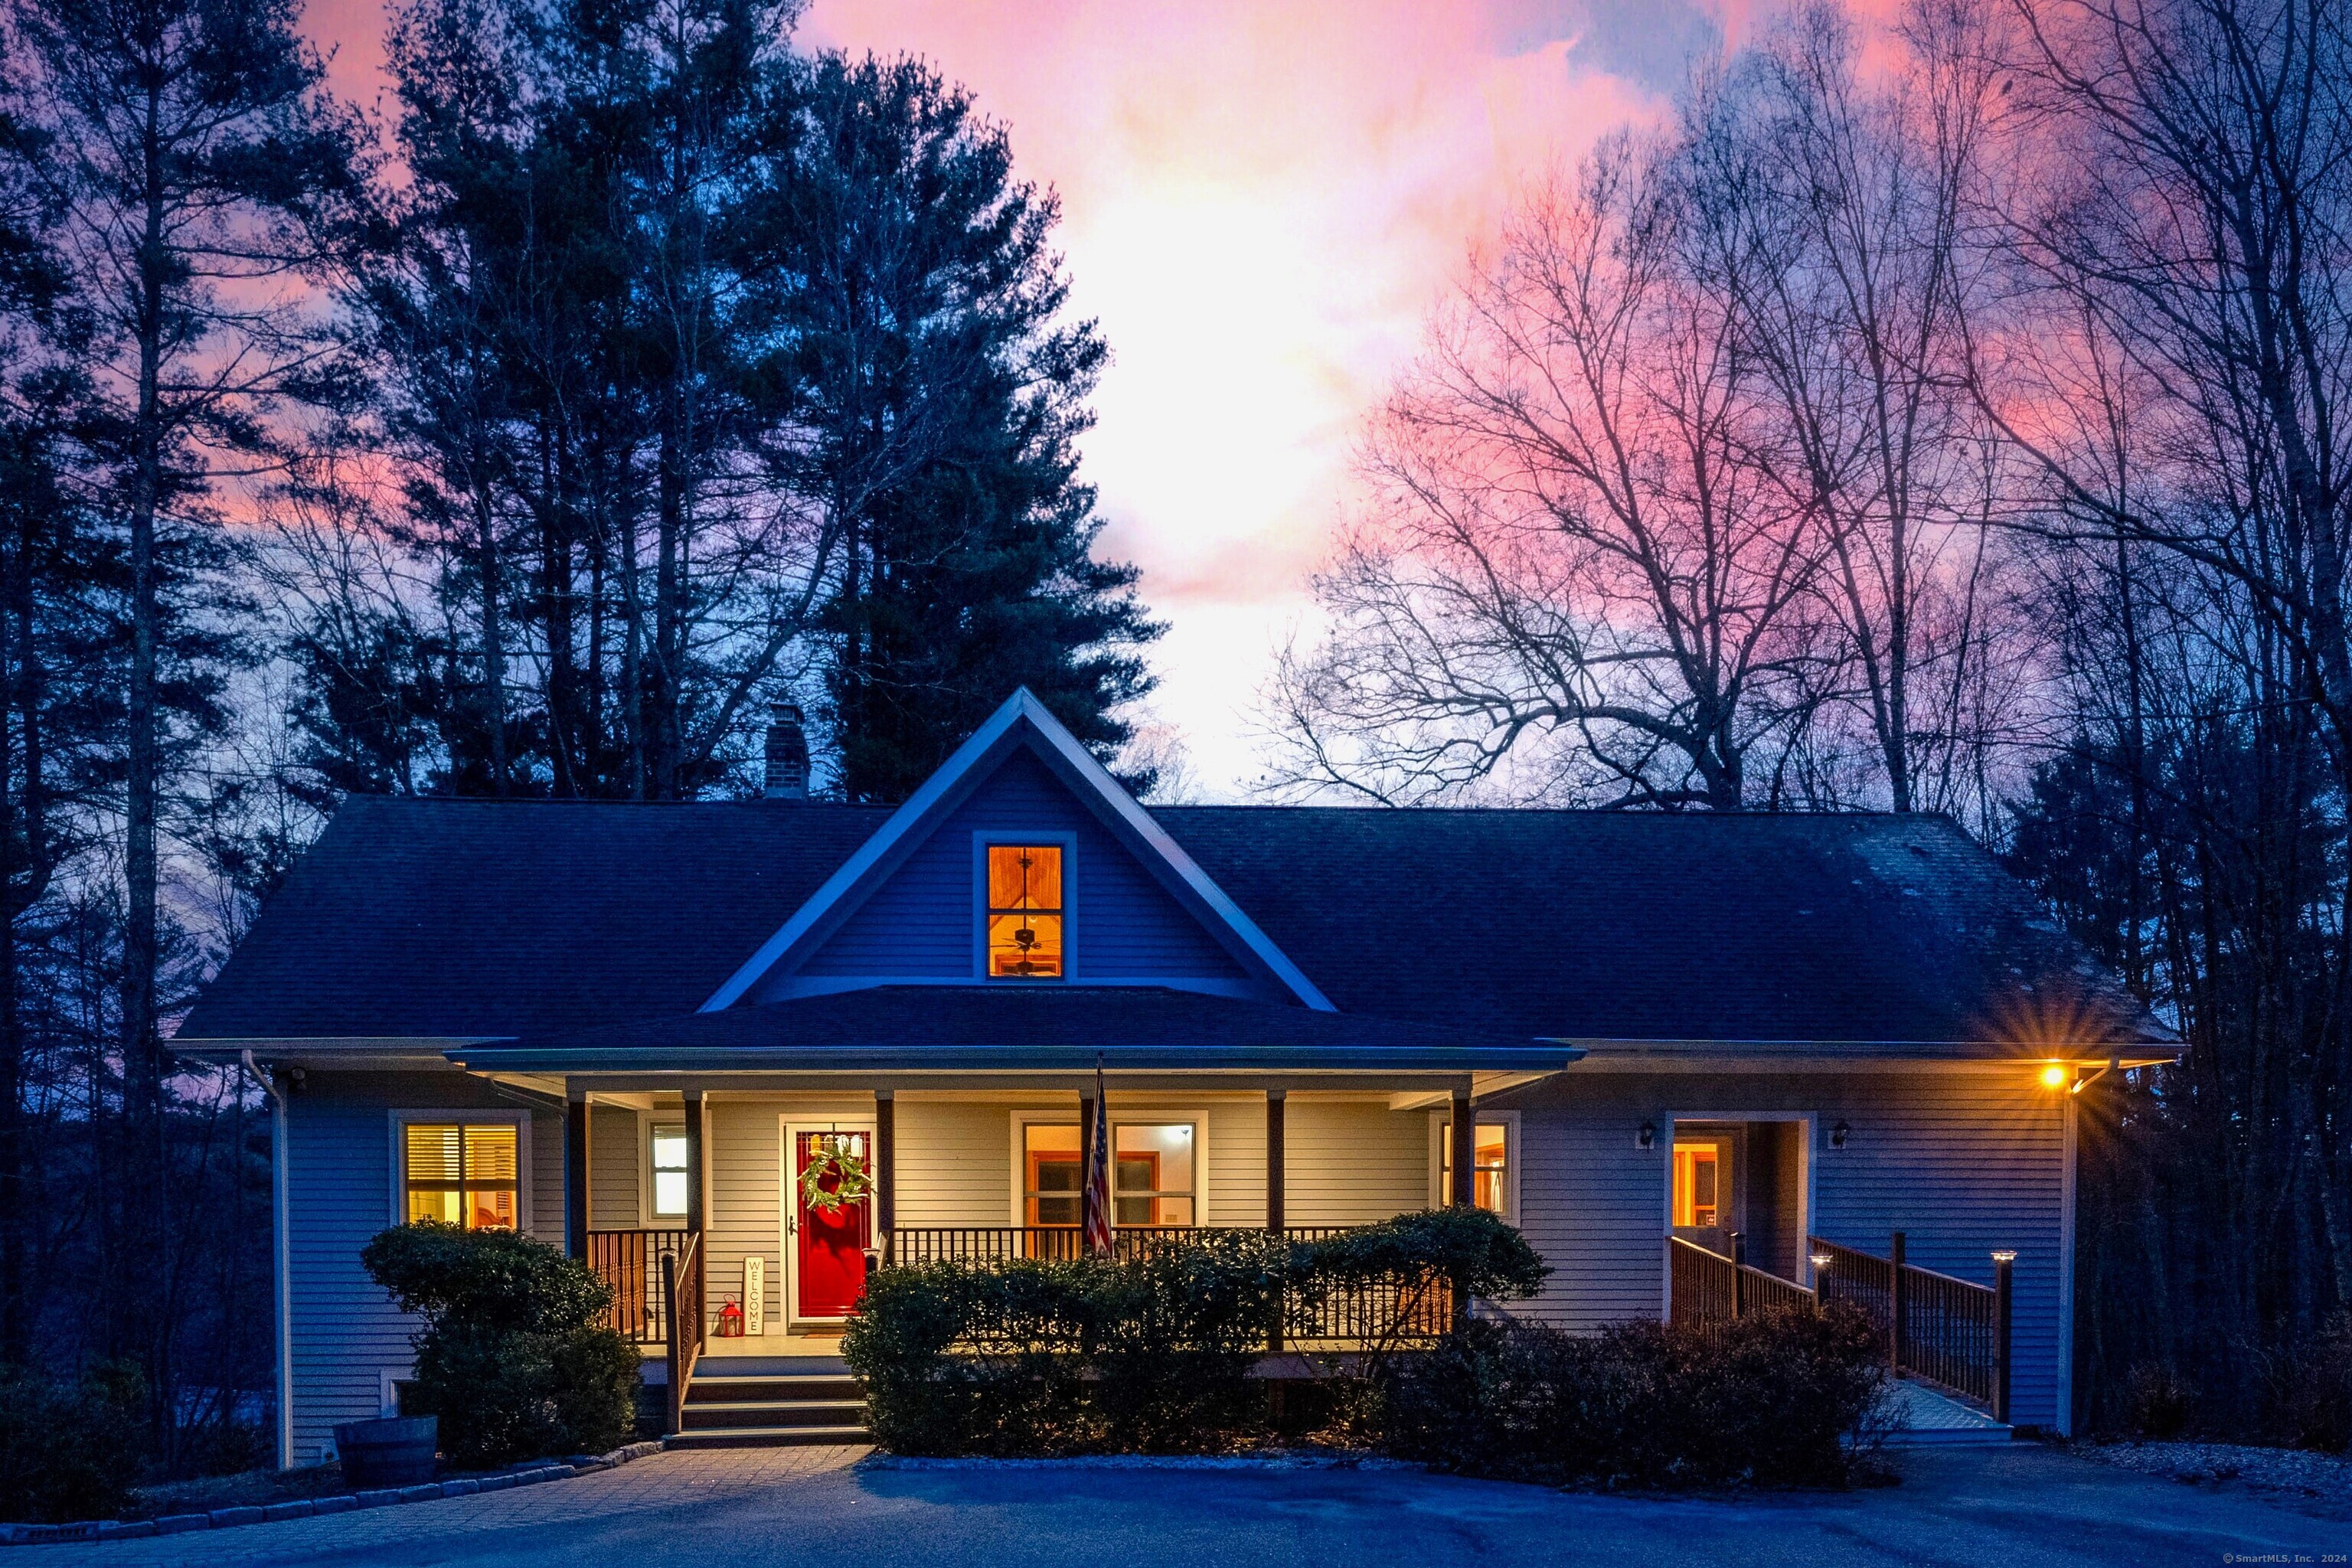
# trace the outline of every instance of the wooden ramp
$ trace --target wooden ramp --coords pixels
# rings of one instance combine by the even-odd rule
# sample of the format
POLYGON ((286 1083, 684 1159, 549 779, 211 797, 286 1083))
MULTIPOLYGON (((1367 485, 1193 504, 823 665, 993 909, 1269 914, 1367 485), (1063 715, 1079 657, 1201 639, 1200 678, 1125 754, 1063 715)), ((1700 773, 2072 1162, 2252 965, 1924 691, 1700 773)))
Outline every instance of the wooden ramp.
POLYGON ((1897 1414, 1898 1426, 1886 1439, 1888 1447, 2005 1444, 2011 1440, 2011 1428, 1980 1411, 1911 1379, 1902 1378, 1888 1384, 1889 1395, 1897 1414))

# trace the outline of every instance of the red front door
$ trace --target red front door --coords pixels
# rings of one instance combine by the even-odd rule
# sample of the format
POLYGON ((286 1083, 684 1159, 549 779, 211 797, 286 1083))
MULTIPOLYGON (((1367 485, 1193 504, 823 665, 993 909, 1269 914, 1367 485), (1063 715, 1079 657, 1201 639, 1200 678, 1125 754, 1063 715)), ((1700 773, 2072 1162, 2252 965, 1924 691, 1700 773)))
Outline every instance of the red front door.
MULTIPOLYGON (((803 1178, 812 1163, 828 1149, 850 1155, 862 1163, 870 1163, 870 1134, 861 1131, 797 1131, 793 1136, 793 1187, 796 1207, 796 1286, 793 1317, 803 1319, 836 1319, 847 1317, 862 1290, 866 1274, 865 1253, 871 1237, 870 1199, 862 1197, 827 1208, 810 1205, 803 1178)), ((830 1193, 839 1184, 836 1175, 819 1177, 818 1188, 830 1193)))

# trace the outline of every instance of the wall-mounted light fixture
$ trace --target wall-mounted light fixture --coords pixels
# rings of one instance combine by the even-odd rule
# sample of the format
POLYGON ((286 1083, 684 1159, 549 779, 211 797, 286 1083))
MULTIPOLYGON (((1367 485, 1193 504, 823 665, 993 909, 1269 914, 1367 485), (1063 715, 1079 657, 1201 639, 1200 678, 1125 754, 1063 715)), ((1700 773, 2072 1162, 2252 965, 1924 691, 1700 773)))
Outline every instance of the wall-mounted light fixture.
POLYGON ((1833 1261, 1832 1255, 1823 1252, 1816 1252, 1809 1255, 1810 1261, 1817 1271, 1829 1269, 1833 1261))
POLYGON ((1641 1150, 1647 1151, 1654 1149, 1656 1142, 1657 1130, 1654 1121, 1644 1121, 1638 1130, 1636 1135, 1636 1147, 1641 1150))
POLYGON ((2105 1064, 2086 1077, 2078 1077, 2070 1089, 2070 1093, 2080 1094, 2093 1082, 2119 1068, 2119 1058, 2111 1058, 2105 1064))
POLYGON ((2067 1087, 2070 1077, 2069 1069, 2064 1064, 2052 1060, 2042 1068, 2039 1075, 2040 1081, 2044 1088, 2056 1089, 2067 1087))
POLYGON ((1852 1131, 1849 1123, 1843 1120, 1840 1120, 1832 1125, 1829 1131, 1828 1138, 1829 1148, 1841 1149, 1845 1147, 1852 1131))

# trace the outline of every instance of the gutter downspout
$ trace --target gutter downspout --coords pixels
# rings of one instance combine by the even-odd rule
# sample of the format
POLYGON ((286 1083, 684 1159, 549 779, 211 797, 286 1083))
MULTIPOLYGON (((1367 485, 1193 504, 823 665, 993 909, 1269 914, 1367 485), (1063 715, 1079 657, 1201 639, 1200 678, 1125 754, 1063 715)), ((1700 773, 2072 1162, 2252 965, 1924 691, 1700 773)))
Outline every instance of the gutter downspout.
POLYGON ((291 1332, 288 1162, 289 1109, 286 1094, 257 1063, 250 1047, 240 1050, 241 1065, 261 1085, 272 1106, 272 1242, 278 1409, 277 1458, 280 1470, 294 1468, 290 1356, 291 1332))

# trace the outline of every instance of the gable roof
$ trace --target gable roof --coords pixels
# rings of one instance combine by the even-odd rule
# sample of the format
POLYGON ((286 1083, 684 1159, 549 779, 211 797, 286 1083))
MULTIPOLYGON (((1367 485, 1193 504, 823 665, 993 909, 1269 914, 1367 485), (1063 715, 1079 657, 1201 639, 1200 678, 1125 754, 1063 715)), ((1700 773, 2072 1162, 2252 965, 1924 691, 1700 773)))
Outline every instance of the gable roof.
MULTIPOLYGON (((1953 1057, 2044 1054, 2009 1026, 2019 1010, 2074 1000, 2114 1016, 2130 1039, 2170 1038, 1981 848, 1940 817, 1872 816, 1680 816, 1501 810, 1172 807, 1147 814, 1343 1011, 1523 1038, 1943 1045, 1953 1057)), ((352 798, 344 805, 182 1026, 181 1039, 524 1037, 694 1013, 892 814, 876 807, 768 803, 644 805, 352 798)))
POLYGON ((724 1010, 752 995, 763 979, 785 972, 824 942, 945 818, 1017 750, 1034 755, 1244 966, 1308 1007, 1329 1012, 1331 1005, 1300 970, 1025 688, 1018 689, 703 1004, 702 1011, 724 1010))

